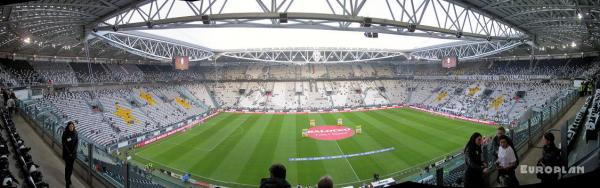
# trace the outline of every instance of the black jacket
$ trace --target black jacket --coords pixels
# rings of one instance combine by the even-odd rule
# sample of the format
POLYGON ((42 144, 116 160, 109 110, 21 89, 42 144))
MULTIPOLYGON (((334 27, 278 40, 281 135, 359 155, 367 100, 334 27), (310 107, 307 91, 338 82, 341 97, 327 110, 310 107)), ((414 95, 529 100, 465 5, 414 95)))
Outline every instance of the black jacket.
POLYGON ((484 163, 482 159, 482 151, 480 146, 472 148, 467 148, 465 151, 465 164, 466 166, 464 186, 467 187, 482 187, 484 183, 483 179, 483 175, 484 163))
MULTIPOLYGON (((553 166, 551 167, 561 166, 561 162, 560 149, 559 149, 553 144, 549 144, 544 146, 543 151, 542 158, 538 161, 538 165, 543 165, 539 163, 541 163, 545 166, 553 166)), ((559 174, 557 173, 542 173, 537 175, 537 177, 543 181, 554 181, 558 179, 559 174)))
POLYGON ((275 178, 263 178, 261 181, 260 188, 291 188, 291 186, 285 179, 275 178))
POLYGON ((76 132, 71 132, 67 130, 65 130, 62 135, 63 156, 64 161, 65 160, 74 160, 76 156, 77 149, 78 143, 78 136, 76 132))

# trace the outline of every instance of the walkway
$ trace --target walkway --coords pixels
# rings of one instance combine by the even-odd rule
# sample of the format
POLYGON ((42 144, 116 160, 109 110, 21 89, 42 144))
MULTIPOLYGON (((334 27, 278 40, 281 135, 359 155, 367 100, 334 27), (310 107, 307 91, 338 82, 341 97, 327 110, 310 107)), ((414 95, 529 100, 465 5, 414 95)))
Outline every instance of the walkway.
MULTIPOLYGON (((19 115, 14 115, 13 120, 19 133, 27 146, 31 147, 30 153, 35 163, 40 165, 40 169, 42 172, 44 181, 48 183, 52 187, 65 187, 64 172, 64 162, 61 157, 51 149, 49 145, 44 142, 31 126, 35 126, 29 124, 19 115)), ((73 185, 70 187, 77 188, 84 188, 91 187, 85 183, 85 181, 74 174, 71 178, 73 185)), ((11 170, 14 175, 19 172, 11 170)), ((13 164, 11 160, 11 167, 13 164)))
MULTIPOLYGON (((585 97, 580 97, 577 101, 557 122, 550 127, 544 128, 544 133, 551 129, 555 136, 555 142, 559 147, 561 140, 560 135, 560 131, 561 127, 565 125, 567 121, 573 118, 583 105, 586 99, 585 97)), ((533 147, 528 150, 520 159, 520 165, 525 165, 536 166, 537 162, 542 154, 543 140, 543 136, 539 140, 535 141, 533 147)), ((522 174, 518 168, 516 171, 518 179, 521 185, 533 184, 541 182, 537 178, 535 174, 522 174)))

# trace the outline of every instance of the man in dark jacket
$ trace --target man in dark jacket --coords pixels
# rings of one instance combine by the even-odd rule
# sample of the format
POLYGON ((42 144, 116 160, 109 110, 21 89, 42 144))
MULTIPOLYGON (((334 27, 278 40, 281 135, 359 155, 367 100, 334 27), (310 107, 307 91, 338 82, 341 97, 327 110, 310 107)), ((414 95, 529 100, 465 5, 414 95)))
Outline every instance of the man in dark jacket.
POLYGON ((72 184, 70 177, 71 177, 74 162, 76 158, 76 155, 78 143, 78 137, 74 122, 71 121, 67 123, 67 126, 63 132, 62 137, 63 159, 65 162, 65 184, 67 188, 72 184))
POLYGON ((262 179, 260 184, 260 188, 291 188, 291 186, 285 179, 286 175, 286 171, 285 167, 281 164, 274 164, 269 168, 270 174, 270 178, 264 178, 262 179))
MULTIPOLYGON (((545 169, 547 167, 552 167, 552 169, 557 166, 561 166, 560 151, 554 143, 554 135, 549 132, 543 136, 544 140, 544 144, 542 158, 538 162, 537 166, 541 166, 545 169)), ((545 173, 544 170, 536 176, 541 180, 542 183, 550 183, 558 181, 559 173, 555 172, 549 173, 545 173)))

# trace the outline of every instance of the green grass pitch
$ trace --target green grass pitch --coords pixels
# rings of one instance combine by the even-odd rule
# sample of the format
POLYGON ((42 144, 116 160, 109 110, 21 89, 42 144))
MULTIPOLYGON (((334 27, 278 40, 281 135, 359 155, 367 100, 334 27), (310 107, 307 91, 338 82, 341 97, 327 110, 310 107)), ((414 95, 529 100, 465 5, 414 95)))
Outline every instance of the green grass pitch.
POLYGON ((152 161, 154 168, 169 169, 178 172, 190 172, 194 179, 220 185, 238 187, 256 187, 262 177, 268 177, 268 167, 274 163, 283 163, 287 169, 287 179, 291 185, 314 185, 323 175, 331 175, 338 186, 352 184, 372 178, 373 172, 385 177, 407 169, 422 168, 424 163, 461 150, 472 133, 479 132, 485 135, 492 135, 495 131, 495 127, 454 119, 450 119, 411 109, 402 108, 362 112, 355 112, 320 114, 287 114, 283 115, 267 114, 247 114, 223 113, 188 131, 173 136, 136 150, 133 155, 133 160, 145 164, 152 161), (362 125, 363 133, 346 139, 335 141, 325 141, 302 137, 301 130, 309 127, 309 119, 316 119, 317 125, 335 125, 338 118, 343 118, 345 126, 353 128, 357 125, 362 125), (394 146, 395 150, 366 156, 316 161, 287 161, 293 157, 308 157, 331 156, 367 152, 394 146))

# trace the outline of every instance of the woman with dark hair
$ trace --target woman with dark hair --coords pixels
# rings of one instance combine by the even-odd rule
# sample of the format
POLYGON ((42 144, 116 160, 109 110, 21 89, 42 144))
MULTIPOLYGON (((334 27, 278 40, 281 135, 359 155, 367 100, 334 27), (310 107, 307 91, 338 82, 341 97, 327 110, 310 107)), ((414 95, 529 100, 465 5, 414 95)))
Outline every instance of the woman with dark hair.
POLYGON ((483 161, 482 156, 482 151, 481 146, 483 141, 482 136, 479 132, 473 133, 464 149, 465 163, 467 167, 465 172, 464 183, 464 187, 484 187, 484 181, 483 177, 487 174, 488 169, 483 161))
POLYGON ((76 159, 76 155, 78 143, 78 137, 77 132, 75 128, 75 123, 71 121, 67 122, 67 126, 63 132, 62 137, 63 159, 65 162, 65 184, 67 188, 72 184, 71 180, 70 178, 72 173, 74 161, 76 159))

